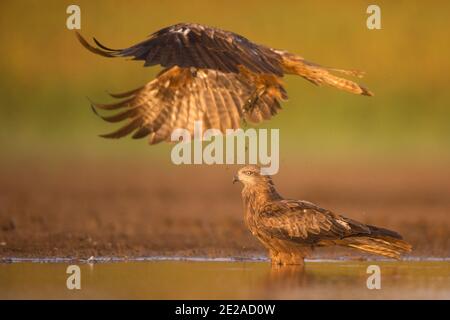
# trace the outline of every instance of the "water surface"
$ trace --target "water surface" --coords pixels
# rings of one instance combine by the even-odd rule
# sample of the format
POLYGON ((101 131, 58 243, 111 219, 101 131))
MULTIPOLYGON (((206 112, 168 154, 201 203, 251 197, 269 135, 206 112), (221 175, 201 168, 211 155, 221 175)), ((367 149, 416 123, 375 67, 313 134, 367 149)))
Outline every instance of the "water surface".
POLYGON ((47 263, 25 262, 0 264, 0 298, 5 299, 23 298, 28 299, 78 299, 82 298, 113 299, 249 299, 255 298, 278 299, 377 299, 387 298, 410 299, 450 299, 450 263, 446 261, 405 261, 399 262, 375 261, 323 261, 307 262, 304 268, 296 267, 272 268, 269 263, 260 261, 244 262, 216 261, 141 261, 106 263, 81 263, 81 290, 68 290, 66 286, 67 277, 66 270, 71 263, 47 263), (367 288, 367 267, 372 264, 380 265, 381 271, 381 290, 371 290, 367 288))

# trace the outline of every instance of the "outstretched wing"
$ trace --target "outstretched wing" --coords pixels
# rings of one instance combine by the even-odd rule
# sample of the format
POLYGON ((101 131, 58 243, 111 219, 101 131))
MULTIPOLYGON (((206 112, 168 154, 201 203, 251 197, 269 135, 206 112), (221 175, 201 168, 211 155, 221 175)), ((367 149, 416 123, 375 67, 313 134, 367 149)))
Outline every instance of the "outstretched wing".
POLYGON ((273 237, 284 240, 288 240, 304 244, 318 244, 326 242, 328 240, 336 240, 355 235, 366 235, 371 234, 371 229, 367 226, 350 219, 335 214, 330 211, 321 208, 311 203, 302 201, 284 200, 268 204, 260 214, 258 221, 260 228, 273 237))
POLYGON ((109 49, 94 39, 97 47, 91 45, 77 32, 77 36, 82 45, 92 52, 107 57, 131 57, 135 60, 145 60, 145 67, 159 64, 166 68, 157 78, 142 88, 123 94, 112 96, 126 99, 121 102, 109 105, 98 104, 93 106, 105 109, 126 109, 112 116, 101 116, 108 122, 130 121, 115 132, 103 136, 109 138, 119 138, 132 133, 134 139, 149 136, 151 144, 170 139, 170 135, 173 129, 179 128, 188 129, 191 134, 194 130, 194 121, 203 120, 203 129, 215 128, 223 132, 229 128, 237 129, 242 118, 255 123, 268 119, 280 109, 279 101, 288 97, 280 82, 284 72, 297 74, 316 84, 326 83, 340 89, 360 94, 371 95, 368 90, 348 80, 334 76, 327 71, 331 70, 354 74, 350 71, 323 68, 286 52, 258 45, 235 33, 197 24, 182 23, 162 29, 151 35, 149 39, 125 49, 109 49))
POLYGON ((145 60, 145 66, 161 65, 167 68, 174 66, 185 67, 192 67, 200 69, 211 69, 229 73, 239 73, 239 65, 255 73, 267 73, 282 76, 281 57, 271 49, 253 43, 247 39, 235 33, 197 24, 181 23, 160 30, 151 35, 149 39, 125 49, 111 49, 104 46, 94 39, 98 47, 93 47, 77 33, 79 40, 86 48, 95 53, 108 57, 131 57, 135 60, 145 60))
POLYGON ((277 77, 266 75, 258 76, 244 70, 240 74, 222 72, 214 70, 202 69, 192 73, 190 69, 174 67, 163 71, 158 77, 143 87, 126 93, 111 96, 124 99, 118 103, 110 104, 93 104, 94 108, 110 110, 124 109, 118 113, 111 116, 100 116, 108 122, 118 122, 128 120, 127 124, 116 131, 102 136, 108 138, 118 138, 131 134, 133 138, 141 138, 149 136, 150 145, 163 141, 170 141, 171 132, 177 128, 187 129, 192 134, 194 130, 194 121, 202 121, 203 129, 217 129, 224 133, 226 129, 231 128, 235 129, 240 127, 241 118, 255 123, 269 119, 281 108, 278 100, 287 98, 285 91, 277 77), (246 104, 255 92, 259 94, 254 97, 253 106, 248 112, 244 112, 246 104))

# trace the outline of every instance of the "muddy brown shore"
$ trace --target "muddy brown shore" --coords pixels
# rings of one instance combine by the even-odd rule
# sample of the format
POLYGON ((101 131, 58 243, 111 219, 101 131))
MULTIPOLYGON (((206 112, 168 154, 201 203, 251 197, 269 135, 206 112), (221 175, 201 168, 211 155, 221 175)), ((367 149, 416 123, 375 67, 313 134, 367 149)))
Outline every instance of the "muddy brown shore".
MULTIPOLYGON (((84 258, 104 256, 126 257, 159 256, 251 257, 265 255, 264 250, 243 225, 240 186, 230 183, 237 166, 177 166, 127 161, 82 161, 48 162, 40 161, 2 164, 0 172, 0 258, 4 261, 11 257, 63 257, 84 258)), ((436 164, 412 164, 380 165, 366 163, 355 165, 304 163, 300 165, 293 163, 282 165, 280 172, 274 179, 280 192, 286 197, 308 200, 357 220, 393 229, 414 245, 413 257, 450 257, 450 167, 436 164)), ((329 258, 344 256, 355 258, 364 256, 356 250, 318 250, 314 256, 329 258)))

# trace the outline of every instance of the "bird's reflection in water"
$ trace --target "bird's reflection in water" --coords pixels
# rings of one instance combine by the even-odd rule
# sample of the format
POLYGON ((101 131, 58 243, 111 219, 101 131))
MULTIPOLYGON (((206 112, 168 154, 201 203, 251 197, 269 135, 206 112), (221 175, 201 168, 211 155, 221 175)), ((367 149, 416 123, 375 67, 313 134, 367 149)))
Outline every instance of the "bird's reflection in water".
POLYGON ((291 265, 281 266, 273 265, 268 268, 266 273, 259 284, 259 292, 261 292, 263 298, 268 299, 288 299, 298 297, 298 292, 306 289, 312 286, 315 282, 313 274, 307 270, 304 265, 291 265))
POLYGON ((303 287, 308 287, 310 282, 308 273, 306 271, 304 266, 300 265, 281 266, 273 265, 272 266, 268 266, 264 275, 260 280, 255 291, 261 293, 259 298, 266 299, 282 299, 286 297, 288 298, 294 295, 292 293, 303 287))
POLYGON ((314 280, 311 278, 315 277, 310 273, 308 273, 304 265, 288 265, 284 266, 276 265, 272 265, 269 269, 265 278, 263 281, 263 285, 269 290, 286 289, 293 289, 299 287, 307 286, 314 280))
POLYGON ((343 269, 333 265, 307 264, 305 265, 272 266, 267 268, 265 275, 261 280, 260 285, 261 292, 264 292, 264 298, 296 299, 316 297, 320 298, 324 292, 333 291, 339 292, 348 288, 355 284, 362 288, 363 283, 365 288, 364 270, 355 269, 352 271, 343 269))

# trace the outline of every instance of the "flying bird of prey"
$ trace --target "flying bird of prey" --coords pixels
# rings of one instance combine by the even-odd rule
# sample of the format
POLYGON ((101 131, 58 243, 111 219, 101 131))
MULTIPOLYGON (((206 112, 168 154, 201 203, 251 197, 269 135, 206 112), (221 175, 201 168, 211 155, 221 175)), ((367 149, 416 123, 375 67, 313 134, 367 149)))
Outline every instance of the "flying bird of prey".
POLYGON ((254 236, 258 238, 268 250, 272 263, 278 265, 303 264, 304 257, 308 255, 314 247, 339 245, 340 246, 355 248, 370 253, 398 259, 402 253, 411 252, 411 245, 403 240, 399 234, 391 230, 364 224, 337 214, 306 201, 284 199, 277 192, 270 176, 260 174, 260 167, 251 165, 240 169, 232 182, 240 181, 243 185, 242 196, 245 209, 245 219, 248 227, 254 236))
POLYGON ((149 137, 150 145, 163 141, 169 141, 172 130, 178 128, 188 129, 192 134, 194 127, 194 121, 202 121, 204 129, 215 128, 223 132, 227 129, 237 129, 244 120, 255 123, 270 119, 281 109, 280 102, 288 98, 281 80, 284 74, 298 75, 317 85, 326 84, 351 93, 370 96, 371 92, 355 82, 336 76, 332 72, 361 77, 362 72, 324 67, 308 61, 297 55, 254 43, 235 33, 199 24, 181 23, 158 30, 146 40, 125 49, 110 49, 101 44, 94 38, 95 46, 91 45, 77 32, 77 36, 82 45, 92 52, 105 57, 130 57, 134 60, 143 60, 146 66, 160 65, 164 68, 155 79, 140 88, 120 94, 111 94, 115 98, 121 98, 121 101, 113 104, 93 104, 93 108, 111 110, 124 109, 117 114, 100 117, 109 122, 117 122, 128 120, 126 124, 116 131, 102 136, 108 138, 118 138, 131 134, 133 138, 149 137))

